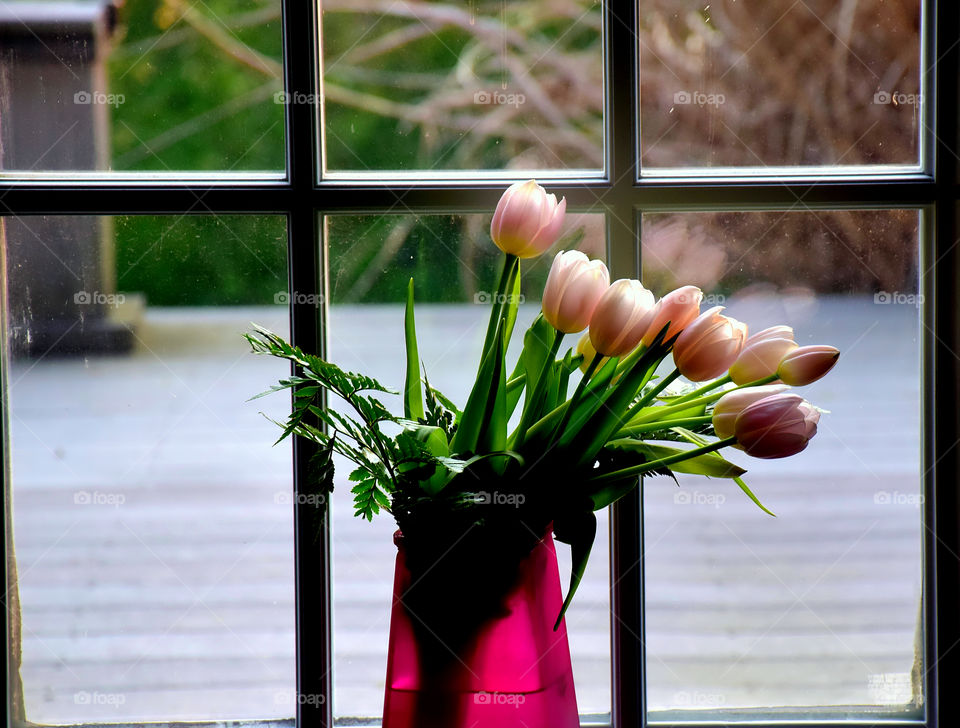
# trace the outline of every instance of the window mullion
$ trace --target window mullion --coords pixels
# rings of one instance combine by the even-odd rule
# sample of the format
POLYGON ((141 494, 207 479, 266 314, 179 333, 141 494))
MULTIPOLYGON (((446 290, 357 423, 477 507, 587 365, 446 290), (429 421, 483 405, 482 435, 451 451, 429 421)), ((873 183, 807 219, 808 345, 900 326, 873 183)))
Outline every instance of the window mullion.
MULTIPOLYGON (((316 510, 307 500, 295 497, 295 522, 296 696, 296 718, 298 726, 332 726, 332 658, 331 583, 329 519, 324 511, 317 535, 316 510)), ((316 146, 316 109, 312 103, 291 103, 287 105, 287 169, 289 184, 284 196, 288 224, 290 313, 292 342, 304 350, 324 355, 326 309, 305 302, 316 300, 323 287, 323 253, 312 191, 318 176, 316 146)), ((319 47, 313 5, 283 0, 285 90, 293 99, 314 99, 316 56, 319 47)), ((295 494, 309 492, 308 469, 315 447, 297 437, 293 451, 293 485, 295 494)))

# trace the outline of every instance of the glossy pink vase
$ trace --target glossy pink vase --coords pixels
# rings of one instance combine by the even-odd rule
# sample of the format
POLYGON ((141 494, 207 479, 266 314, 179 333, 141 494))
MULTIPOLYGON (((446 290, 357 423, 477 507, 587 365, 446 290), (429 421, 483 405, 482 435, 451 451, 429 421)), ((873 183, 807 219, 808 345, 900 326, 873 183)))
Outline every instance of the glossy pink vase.
MULTIPOLYGON (((552 533, 548 533, 516 567, 516 577, 498 601, 495 613, 462 626, 461 634, 451 634, 450 627, 434 629, 402 599, 415 582, 408 567, 403 539, 398 531, 394 538, 398 546, 391 620, 383 724, 384 728, 578 728, 579 722, 565 622, 554 632, 553 626, 562 604, 560 582, 552 533)), ((457 594, 437 593, 436 599, 456 610, 457 594)), ((475 570, 478 581, 484 579, 484 569, 474 564, 464 564, 462 568, 475 570)), ((443 593, 443 583, 429 586, 443 593)))

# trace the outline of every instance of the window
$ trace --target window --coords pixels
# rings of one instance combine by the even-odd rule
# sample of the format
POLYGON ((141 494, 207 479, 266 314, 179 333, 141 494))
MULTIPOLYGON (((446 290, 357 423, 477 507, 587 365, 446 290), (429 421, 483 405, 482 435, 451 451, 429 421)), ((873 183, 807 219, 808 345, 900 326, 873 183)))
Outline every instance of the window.
POLYGON ((119 24, 138 14, 161 30, 130 32, 107 62, 131 67, 119 86, 87 49, 115 20, 68 4, 19 1, 0 4, 0 212, 3 240, 4 539, 6 552, 11 725, 223 721, 376 725, 382 692, 378 645, 385 642, 392 523, 361 524, 333 510, 318 541, 308 531, 316 506, 293 497, 307 467, 305 448, 269 450, 270 426, 244 403, 278 372, 243 358, 237 334, 251 317, 342 363, 365 362, 392 342, 395 292, 411 272, 434 275, 435 324, 453 340, 421 343, 435 361, 472 361, 467 305, 483 299, 488 261, 477 240, 506 181, 535 175, 567 201, 575 219, 566 242, 606 258, 614 277, 642 276, 659 294, 681 277, 757 325, 794 322, 799 335, 830 337, 845 350, 843 387, 812 394, 834 412, 809 458, 790 468, 752 467, 776 522, 710 481, 679 491, 655 478, 610 510, 608 553, 597 553, 569 622, 583 724, 611 726, 873 724, 946 728, 960 722, 951 690, 958 676, 958 385, 957 129, 960 14, 954 6, 925 0, 848 3, 722 2, 695 8, 678 1, 531 3, 354 2, 278 3, 128 3, 119 24), (44 126, 16 114, 57 76, 64 90, 91 93, 54 114, 48 151, 38 146, 44 126), (216 96, 182 100, 191 75, 208 63, 217 71, 194 86, 216 96), (136 93, 137 107, 110 106, 109 93, 136 93), (365 163, 357 145, 382 145, 378 164, 365 163), (184 81, 157 88, 158 77, 175 69, 184 81), (83 140, 58 147, 64 129, 83 140))

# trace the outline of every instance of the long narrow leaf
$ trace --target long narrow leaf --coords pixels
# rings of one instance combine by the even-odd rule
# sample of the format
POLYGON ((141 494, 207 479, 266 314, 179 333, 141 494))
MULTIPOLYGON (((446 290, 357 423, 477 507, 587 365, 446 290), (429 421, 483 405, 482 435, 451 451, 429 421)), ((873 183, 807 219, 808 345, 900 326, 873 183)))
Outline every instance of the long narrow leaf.
MULTIPOLYGON (((491 386, 483 413, 475 451, 479 453, 500 451, 505 449, 507 437, 507 428, 506 377, 504 361, 504 332, 501 327, 497 333, 494 346, 493 367, 491 378, 491 386)), ((497 461, 496 466, 505 465, 505 461, 497 461)))
POLYGON ((593 462, 601 448, 619 428, 621 419, 625 416, 637 392, 650 380, 657 366, 666 353, 666 347, 661 345, 665 331, 661 331, 651 345, 628 372, 622 375, 603 397, 602 404, 584 425, 570 445, 571 452, 576 453, 578 458, 578 465, 582 466, 593 462))
POLYGON ((498 377, 503 365, 502 358, 502 331, 498 331, 494 338, 494 346, 487 352, 458 424, 457 430, 450 448, 454 454, 476 453, 479 436, 488 407, 488 401, 494 389, 494 376, 498 377), (497 350, 499 341, 499 356, 497 350))
POLYGON ((422 389, 419 368, 419 357, 415 326, 414 309, 414 279, 410 278, 408 285, 404 325, 406 356, 406 370, 404 392, 404 416, 409 419, 422 420, 425 415, 424 410, 422 389))
MULTIPOLYGON (((728 461, 717 453, 708 453, 678 462, 669 466, 670 471, 719 478, 734 478, 744 474, 746 470, 728 461)), ((635 453, 642 456, 645 461, 653 461, 672 456, 684 451, 681 449, 630 438, 625 438, 608 442, 604 449, 611 449, 635 453)))
POLYGON ((570 544, 571 550, 571 578, 567 594, 554 626, 554 632, 558 629, 563 618, 582 580, 589 558, 596 535, 597 521, 595 514, 591 511, 577 517, 576 522, 568 525, 569 533, 562 535, 558 534, 558 538, 570 544))

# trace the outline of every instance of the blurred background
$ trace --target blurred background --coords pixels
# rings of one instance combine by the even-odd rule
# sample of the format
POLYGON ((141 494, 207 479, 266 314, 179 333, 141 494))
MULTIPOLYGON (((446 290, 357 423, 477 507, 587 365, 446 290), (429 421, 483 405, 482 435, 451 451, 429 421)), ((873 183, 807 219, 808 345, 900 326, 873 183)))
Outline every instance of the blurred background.
MULTIPOLYGON (((282 417, 284 399, 244 401, 284 374, 283 367, 248 356, 240 335, 253 320, 284 333, 289 301, 285 220, 280 216, 212 214, 199 200, 189 215, 9 217, 5 220, 13 481, 23 636, 23 683, 27 717, 39 723, 291 717, 295 701, 294 668, 290 453, 258 411, 282 417)), ((910 711, 921 705, 920 605, 920 217, 916 210, 812 211, 800 198, 788 211, 644 214, 640 231, 644 283, 657 294, 692 283, 754 327, 789 322, 802 343, 832 343, 846 352, 833 376, 808 393, 832 413, 813 446, 786 469, 751 464, 751 485, 780 518, 768 519, 724 483, 674 485, 655 478, 647 488, 648 696, 655 711, 846 706, 853 712, 910 711)), ((0 0, 0 170, 20 174, 96 171, 283 175, 285 105, 318 102, 282 93, 280 3, 276 0, 0 0)), ((328 174, 465 170, 600 171, 603 158, 603 27, 601 2, 325 0, 322 5, 325 165, 328 174)), ((885 169, 917 166, 921 131, 920 0, 724 0, 694 7, 680 0, 648 0, 640 6, 640 161, 644 171, 737 168, 746 173, 796 166, 885 169)), ((489 215, 419 215, 398 207, 388 215, 329 216, 323 228, 328 255, 327 305, 330 359, 398 384, 400 302, 409 276, 416 277, 421 348, 432 382, 458 402, 465 398, 498 257, 488 235, 489 215)), ((355 524, 338 486, 333 509, 336 646, 335 714, 345 719, 379 715, 392 567, 391 521, 355 524)), ((594 716, 609 713, 609 579, 602 537, 569 620, 581 710, 594 716)), ((572 210, 559 245, 605 258, 607 226, 624 223, 587 210, 572 210)), ((534 316, 552 252, 524 267, 525 318, 534 316)))

